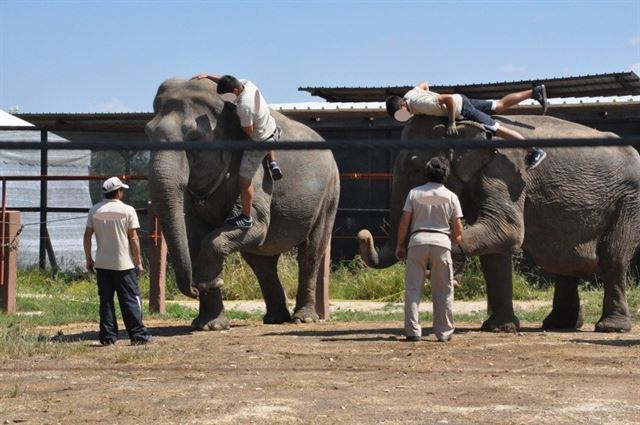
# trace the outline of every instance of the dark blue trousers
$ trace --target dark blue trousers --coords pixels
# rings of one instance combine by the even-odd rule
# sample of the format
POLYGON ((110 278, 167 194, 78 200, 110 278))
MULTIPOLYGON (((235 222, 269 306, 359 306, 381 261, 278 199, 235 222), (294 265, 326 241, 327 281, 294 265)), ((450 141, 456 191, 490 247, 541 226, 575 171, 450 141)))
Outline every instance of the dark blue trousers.
POLYGON ((132 343, 140 342, 149 340, 150 335, 142 321, 142 310, 136 273, 133 269, 120 271, 101 269, 96 269, 97 275, 98 293, 100 301, 100 324, 99 339, 102 344, 114 343, 117 339, 118 327, 115 312, 114 291, 117 295, 126 330, 132 343))

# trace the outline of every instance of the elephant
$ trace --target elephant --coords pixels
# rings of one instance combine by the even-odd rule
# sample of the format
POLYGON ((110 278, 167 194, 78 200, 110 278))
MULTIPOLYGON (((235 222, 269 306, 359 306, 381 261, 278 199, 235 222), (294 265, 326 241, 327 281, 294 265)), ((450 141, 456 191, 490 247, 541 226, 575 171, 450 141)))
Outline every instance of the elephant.
MULTIPOLYGON (((425 182, 424 165, 434 155, 446 155, 451 162, 451 173, 446 185, 459 196, 468 227, 463 231, 460 246, 467 255, 479 256, 482 270, 486 282, 489 317, 482 325, 482 331, 515 331, 521 326, 513 311, 512 294, 512 254, 522 248, 542 269, 556 276, 552 309, 541 325, 546 329, 581 328, 583 320, 577 286, 580 278, 598 273, 604 285, 604 298, 602 314, 595 327, 599 332, 623 332, 632 329, 625 292, 627 268, 640 243, 640 157, 633 147, 595 147, 545 148, 548 156, 537 168, 527 171, 525 162, 526 148, 455 149, 456 140, 451 140, 451 150, 404 150, 398 154, 394 163, 390 215, 390 234, 385 246, 376 249, 369 230, 361 230, 358 235, 360 255, 370 267, 385 268, 395 263, 394 250, 397 241, 396 230, 408 190, 425 182)), ((548 116, 515 115, 495 118, 505 125, 512 126, 527 138, 600 138, 612 136, 585 126, 548 116)), ((402 138, 406 140, 445 137, 445 124, 441 118, 415 116, 403 129, 402 138)), ((461 122, 460 137, 467 139, 482 139, 487 137, 483 130, 474 122, 461 122)))
MULTIPOLYGON (((150 157, 148 181, 151 200, 163 230, 174 269, 178 288, 183 294, 199 299, 199 312, 191 326, 197 330, 217 330, 229 328, 230 323, 225 314, 221 291, 223 262, 227 255, 239 251, 257 277, 266 305, 265 324, 279 324, 290 321, 311 322, 319 320, 315 308, 316 279, 325 249, 329 243, 338 203, 340 186, 338 170, 331 150, 278 151, 278 161, 284 172, 284 177, 275 183, 263 162, 252 180, 254 191, 252 206, 253 227, 246 229, 233 228, 224 224, 225 218, 240 212, 238 176, 242 151, 153 151, 150 157), (284 290, 278 277, 277 266, 280 255, 295 248, 297 252, 299 279, 294 312, 290 314, 284 290)), ((154 100, 154 117, 146 124, 145 131, 150 141, 159 143, 200 141, 215 143, 222 140, 246 140, 233 106, 216 94, 216 84, 208 80, 187 80, 175 78, 164 81, 159 87, 154 100)), ((270 111, 281 131, 281 140, 323 142, 322 138, 310 128, 275 111, 270 111)))

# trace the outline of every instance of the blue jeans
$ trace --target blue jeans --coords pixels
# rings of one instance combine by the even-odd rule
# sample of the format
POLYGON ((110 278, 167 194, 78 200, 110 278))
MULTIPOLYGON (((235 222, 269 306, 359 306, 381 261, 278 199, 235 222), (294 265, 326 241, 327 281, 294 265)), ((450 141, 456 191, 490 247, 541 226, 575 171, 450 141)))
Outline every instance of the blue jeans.
POLYGON ((98 293, 100 300, 100 324, 99 339, 101 343, 114 343, 117 339, 118 327, 115 312, 114 291, 117 295, 124 323, 131 342, 147 341, 151 336, 142 321, 142 312, 137 277, 134 269, 120 271, 103 269, 96 269, 97 275, 98 293))
POLYGON ((475 99, 469 99, 467 96, 461 95, 463 100, 461 114, 464 119, 473 121, 482 124, 485 130, 495 135, 497 128, 497 122, 490 116, 493 112, 491 109, 492 105, 491 101, 475 99))

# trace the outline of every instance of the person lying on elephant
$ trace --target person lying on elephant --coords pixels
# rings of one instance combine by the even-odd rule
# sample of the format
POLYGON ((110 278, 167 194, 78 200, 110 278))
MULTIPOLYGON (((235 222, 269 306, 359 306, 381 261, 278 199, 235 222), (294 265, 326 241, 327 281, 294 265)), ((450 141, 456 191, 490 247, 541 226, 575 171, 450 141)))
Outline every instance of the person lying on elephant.
MULTIPOLYGON (((389 115, 397 121, 406 122, 414 115, 447 116, 449 120, 447 135, 457 135, 456 119, 465 119, 480 123, 488 133, 506 139, 524 140, 523 136, 516 131, 502 126, 490 116, 495 113, 500 113, 524 100, 531 98, 540 103, 543 108, 543 114, 546 114, 547 104, 546 89, 544 85, 539 85, 531 89, 509 94, 496 101, 490 100, 471 99, 461 94, 439 94, 430 90, 427 82, 422 82, 405 94, 403 98, 396 96, 390 96, 386 101, 386 108, 389 115)), ((541 149, 533 147, 527 155, 528 170, 536 168, 546 157, 546 153, 541 149)))
POLYGON ((422 296, 427 267, 431 270, 430 276, 432 288, 433 312, 433 330, 439 342, 449 342, 454 331, 452 306, 454 294, 454 285, 451 252, 451 240, 459 245, 463 228, 461 220, 462 212, 458 196, 444 186, 450 170, 447 159, 440 157, 434 157, 425 166, 427 183, 411 190, 406 199, 398 227, 395 254, 398 259, 407 259, 405 285, 405 333, 407 341, 420 341, 422 332, 419 317, 419 304, 422 296), (405 247, 406 235, 411 230, 407 253, 405 247), (453 232, 449 225, 453 223, 453 232))
MULTIPOLYGON (((192 79, 209 79, 217 84, 217 92, 227 102, 233 103, 236 107, 236 112, 240 120, 240 125, 247 136, 254 141, 274 142, 278 140, 280 132, 273 117, 272 117, 267 103, 257 87, 249 80, 240 80, 230 75, 221 76, 205 74, 198 74, 192 79)), ((239 182, 242 210, 241 214, 227 219, 224 223, 230 226, 242 228, 250 228, 253 223, 251 216, 251 208, 253 197, 252 178, 265 157, 265 151, 244 151, 241 161, 239 182)), ((274 180, 282 179, 283 174, 275 159, 274 151, 270 150, 266 155, 269 169, 274 180)))

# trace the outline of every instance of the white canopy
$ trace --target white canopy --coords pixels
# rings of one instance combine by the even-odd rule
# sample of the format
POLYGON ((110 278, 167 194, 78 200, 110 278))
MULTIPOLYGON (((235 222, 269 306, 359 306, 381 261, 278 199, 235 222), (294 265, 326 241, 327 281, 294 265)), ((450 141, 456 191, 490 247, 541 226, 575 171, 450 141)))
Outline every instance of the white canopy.
MULTIPOLYGON (((84 266, 82 239, 86 222, 86 213, 48 213, 47 226, 58 264, 63 270, 84 266)), ((68 207, 89 208, 91 204, 88 181, 48 181, 48 207, 68 207)), ((0 150, 0 176, 22 176, 26 175, 37 176, 41 175, 40 164, 40 150, 0 150)), ((74 151, 50 150, 48 154, 48 175, 66 176, 73 175, 89 175, 91 158, 90 151, 74 151)), ((18 266, 24 268, 37 265, 39 252, 39 212, 28 213, 21 213, 21 222, 24 226, 19 238, 18 249, 18 266)), ((40 181, 7 181, 7 209, 22 207, 40 207, 40 181)), ((0 141, 40 141, 40 131, 12 131, 0 130, 0 141)), ((33 125, 5 112, 0 109, 0 126, 31 126, 33 125)), ((48 140, 58 142, 67 140, 49 132, 48 140)))

